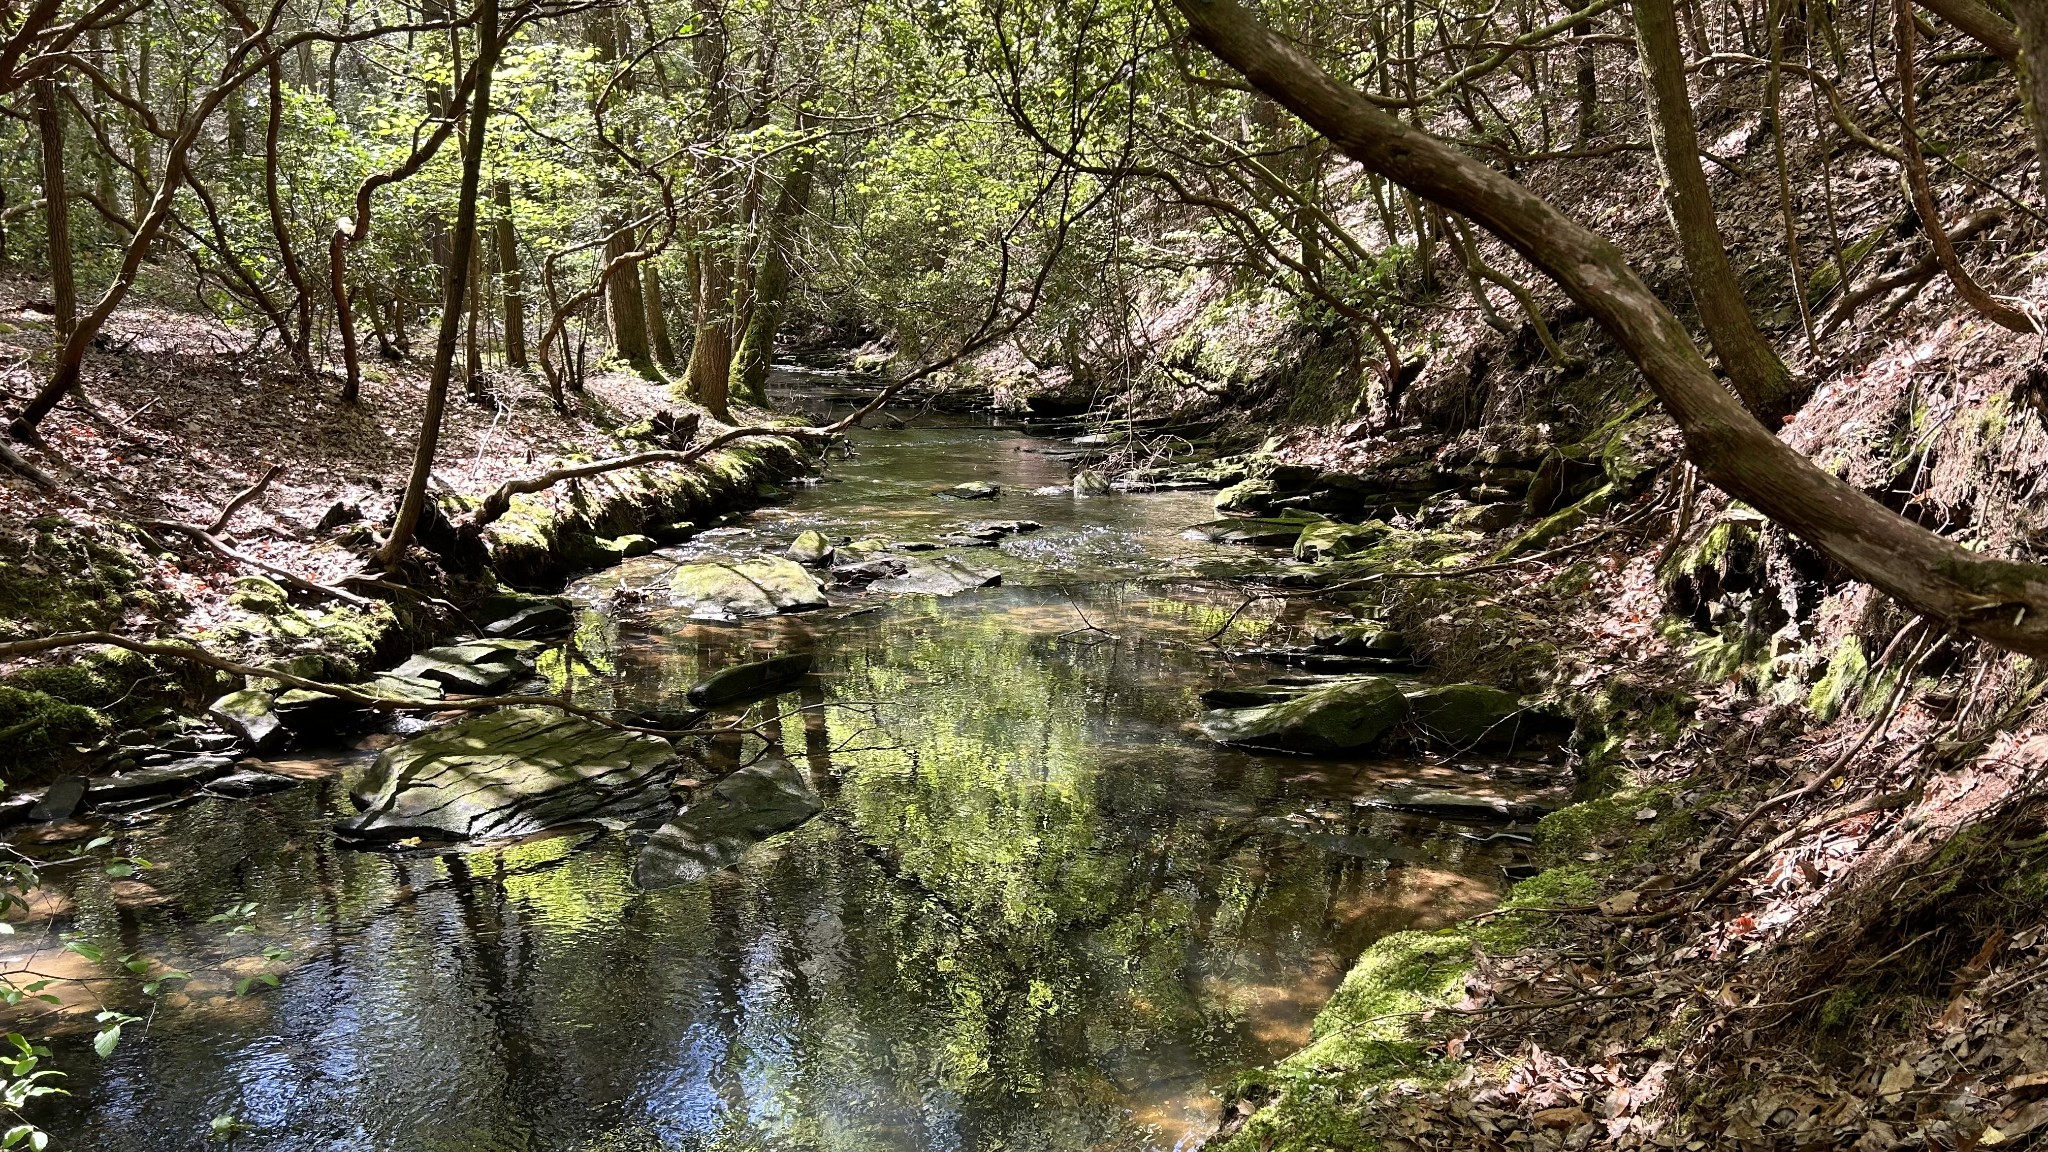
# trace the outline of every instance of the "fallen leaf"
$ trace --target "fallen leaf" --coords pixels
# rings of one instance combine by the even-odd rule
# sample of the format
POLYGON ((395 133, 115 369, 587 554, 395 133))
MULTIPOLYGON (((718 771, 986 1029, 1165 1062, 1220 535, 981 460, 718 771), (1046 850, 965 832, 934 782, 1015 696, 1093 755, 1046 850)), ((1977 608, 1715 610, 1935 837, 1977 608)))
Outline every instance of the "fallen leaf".
POLYGON ((1539 1127, 1559 1129, 1568 1129, 1591 1121, 1592 1117, 1586 1110, 1580 1107, 1544 1109, 1535 1113, 1532 1119, 1539 1127))
POLYGON ((1902 1061, 1887 1071, 1881 1079, 1878 1088, 1880 1096, 1890 1103, 1896 1103, 1916 1082, 1917 1076, 1910 1062, 1902 1061))
POLYGON ((1598 907, 1603 914, 1610 916, 1624 915, 1633 912, 1637 906, 1641 896, 1640 891, 1629 890, 1607 897, 1599 902, 1598 907))

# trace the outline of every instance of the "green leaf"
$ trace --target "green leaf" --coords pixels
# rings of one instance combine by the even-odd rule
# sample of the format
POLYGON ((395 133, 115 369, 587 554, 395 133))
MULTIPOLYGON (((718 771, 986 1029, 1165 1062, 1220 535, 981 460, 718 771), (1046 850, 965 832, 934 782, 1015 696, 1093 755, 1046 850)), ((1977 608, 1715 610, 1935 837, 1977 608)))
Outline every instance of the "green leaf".
POLYGON ((117 1023, 103 1029, 94 1038, 93 1045, 95 1052, 103 1059, 110 1057, 118 1046, 123 1026, 117 1023))

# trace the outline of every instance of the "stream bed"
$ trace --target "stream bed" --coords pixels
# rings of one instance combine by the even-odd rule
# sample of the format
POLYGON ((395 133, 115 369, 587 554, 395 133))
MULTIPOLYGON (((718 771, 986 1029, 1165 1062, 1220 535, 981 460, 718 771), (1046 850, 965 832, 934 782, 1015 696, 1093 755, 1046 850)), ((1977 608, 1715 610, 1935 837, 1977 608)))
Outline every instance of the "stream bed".
POLYGON ((1207 742, 1195 726, 1204 689, 1259 681, 1282 669, 1223 657, 1209 639, 1301 635, 1329 613, 1309 598, 1245 602, 1232 578, 1277 562, 1272 554, 1184 537, 1186 526, 1214 518, 1208 492, 1032 495, 1070 480, 1069 444, 954 416, 855 435, 855 452, 777 505, 571 586, 583 610, 573 638, 540 665, 585 704, 671 706, 708 671, 773 653, 812 652, 818 671, 784 696, 722 711, 750 727, 710 753, 735 765, 777 742, 825 799, 824 813, 701 883, 641 892, 631 881, 643 828, 606 824, 474 851, 359 852, 335 843, 331 824, 348 811, 347 786, 391 736, 272 762, 302 783, 262 799, 209 798, 43 837, 105 835, 154 866, 129 879, 61 867, 38 897, 38 922, 6 945, 9 966, 87 975, 84 958, 56 947, 59 932, 190 974, 151 1003, 114 980, 95 987, 107 1005, 140 1015, 107 1061, 91 1052, 93 1004, 72 998, 53 1048, 71 1094, 36 1106, 60 1150, 154 1152, 227 1147, 272 1152, 641 1152, 724 1149, 1043 1151, 1186 1148, 1216 1127, 1218 1085, 1305 1043, 1310 1022, 1362 947, 1387 932, 1446 924, 1496 901, 1510 845, 1364 802, 1397 783, 1456 787, 1467 767, 1448 761, 1333 761, 1247 754, 1207 742), (840 537, 930 538, 979 519, 1030 519, 1044 527, 951 556, 1003 573, 1002 584, 946 597, 835 593, 830 609, 734 625, 690 621, 649 594, 678 562, 784 548, 804 528, 840 537), (971 479, 1002 486, 997 500, 961 502, 934 493, 971 479))

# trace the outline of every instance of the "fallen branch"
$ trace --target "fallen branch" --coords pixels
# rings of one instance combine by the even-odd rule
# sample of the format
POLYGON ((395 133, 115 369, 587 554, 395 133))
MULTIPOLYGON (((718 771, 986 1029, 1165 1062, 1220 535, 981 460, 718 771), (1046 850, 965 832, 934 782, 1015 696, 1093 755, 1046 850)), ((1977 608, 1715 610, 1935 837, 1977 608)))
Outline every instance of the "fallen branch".
POLYGON ((113 633, 93 631, 60 634, 0 644, 0 661, 34 656, 73 647, 95 645, 118 648, 148 656, 187 661, 234 675, 271 679, 291 687, 324 694, 367 709, 385 712, 412 711, 471 711, 519 706, 547 706, 610 729, 667 737, 679 737, 698 733, 623 724, 601 711, 577 705, 562 697, 533 695, 452 697, 430 700, 383 696, 358 690, 354 687, 310 679, 281 669, 241 663, 213 653, 187 641, 139 641, 113 633))
POLYGON ((0 445, 0 465, 48 491, 57 491, 59 486, 56 480, 4 445, 0 445))
MULTIPOLYGON (((1851 318, 1863 305, 1898 288, 1923 284, 1942 270, 1938 255, 1930 250, 1917 262, 1906 269, 1877 277, 1844 296, 1822 326, 1823 336, 1830 334, 1851 318)), ((1946 231, 1945 235, 1952 241, 1967 240, 2005 218, 2005 210, 1993 207, 1970 214, 1946 231)))
POLYGON ((205 544, 228 559, 263 572, 290 588, 315 596, 339 600, 357 607, 368 608, 374 602, 338 587, 315 583, 235 549, 206 528, 194 525, 162 520, 146 520, 143 526, 177 532, 191 537, 205 544))
POLYGON ((207 535, 216 536, 225 530, 234 517, 241 509, 261 496, 273 480, 286 469, 283 463, 272 464, 259 479, 231 500, 216 518, 205 530, 207 535))

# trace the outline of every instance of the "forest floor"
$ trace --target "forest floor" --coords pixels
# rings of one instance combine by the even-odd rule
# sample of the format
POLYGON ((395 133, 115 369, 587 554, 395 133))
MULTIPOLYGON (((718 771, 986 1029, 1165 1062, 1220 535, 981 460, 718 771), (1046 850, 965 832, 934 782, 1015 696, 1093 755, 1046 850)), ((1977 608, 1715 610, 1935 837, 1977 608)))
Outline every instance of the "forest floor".
MULTIPOLYGON (((0 470, 0 558, 34 566, 35 523, 53 516, 109 541, 130 534, 122 526, 156 519, 204 525, 274 465, 283 467, 261 497, 238 513, 229 531, 241 552, 320 584, 361 569, 361 557, 336 540, 334 520, 387 522, 411 467, 427 376, 425 363, 366 357, 360 404, 338 401, 339 381, 306 382, 270 355, 248 353, 249 334, 186 311, 143 305, 121 309, 109 320, 101 348, 87 358, 83 385, 40 428, 50 451, 24 454, 62 484, 50 493, 0 470)), ((472 498, 568 459, 602 458, 622 451, 616 432, 657 412, 697 410, 674 396, 665 382, 625 372, 594 372, 568 413, 556 413, 536 377, 492 371, 488 377, 494 405, 452 398, 442 435, 435 489, 472 498)), ((252 573, 173 536, 163 541, 177 550, 133 552, 135 597, 120 624, 147 633, 186 634, 213 626, 233 612, 226 600, 235 579, 252 573)), ((0 278, 0 408, 16 409, 42 381, 51 350, 48 314, 35 308, 38 282, 0 278)))

